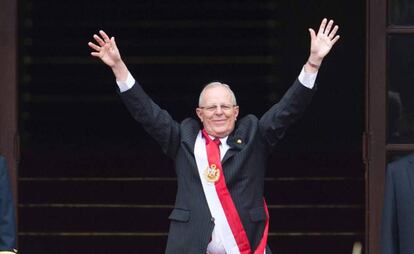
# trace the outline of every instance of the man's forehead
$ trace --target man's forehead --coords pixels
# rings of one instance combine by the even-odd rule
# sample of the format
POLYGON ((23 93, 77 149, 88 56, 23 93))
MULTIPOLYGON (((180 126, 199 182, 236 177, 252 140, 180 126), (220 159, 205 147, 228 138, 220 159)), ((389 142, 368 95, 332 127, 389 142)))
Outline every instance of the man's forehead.
POLYGON ((204 101, 207 103, 210 101, 216 102, 218 101, 231 102, 232 98, 230 91, 226 88, 222 86, 212 86, 214 87, 210 87, 205 90, 203 96, 204 101))

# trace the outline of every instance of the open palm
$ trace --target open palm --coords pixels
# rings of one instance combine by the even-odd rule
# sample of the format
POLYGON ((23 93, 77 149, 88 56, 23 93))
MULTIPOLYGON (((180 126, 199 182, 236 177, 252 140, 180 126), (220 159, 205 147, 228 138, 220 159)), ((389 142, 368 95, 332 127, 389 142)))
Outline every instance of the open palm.
POLYGON ((109 37, 105 32, 101 30, 99 33, 102 36, 100 37, 94 33, 93 37, 97 44, 90 42, 88 43, 89 47, 93 49, 95 51, 90 53, 92 56, 100 58, 104 63, 110 67, 113 67, 117 62, 121 61, 121 56, 116 44, 115 39, 114 37, 110 38, 109 37))
POLYGON ((314 30, 310 28, 309 30, 311 38, 311 47, 310 51, 311 55, 320 59, 324 58, 330 51, 333 46, 338 40, 340 37, 339 35, 335 35, 339 28, 337 25, 333 26, 334 22, 333 20, 327 21, 327 19, 323 19, 321 23, 317 35, 314 30))

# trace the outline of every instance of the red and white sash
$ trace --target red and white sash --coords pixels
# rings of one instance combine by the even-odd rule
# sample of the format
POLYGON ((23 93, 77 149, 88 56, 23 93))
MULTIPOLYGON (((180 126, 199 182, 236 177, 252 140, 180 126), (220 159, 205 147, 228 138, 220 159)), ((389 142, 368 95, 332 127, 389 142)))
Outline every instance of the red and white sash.
POLYGON ((215 232, 221 239, 227 254, 261 254, 265 253, 268 231, 268 220, 269 216, 267 210, 266 204, 264 204, 267 215, 266 226, 260 243, 256 250, 253 252, 242 224, 238 213, 227 187, 222 169, 220 157, 219 148, 210 138, 207 134, 204 140, 201 130, 196 140, 194 151, 197 165, 203 188, 211 214, 215 220, 215 232), (213 183, 206 180, 205 175, 205 171, 211 164, 215 164, 220 169, 220 176, 217 182, 213 183))

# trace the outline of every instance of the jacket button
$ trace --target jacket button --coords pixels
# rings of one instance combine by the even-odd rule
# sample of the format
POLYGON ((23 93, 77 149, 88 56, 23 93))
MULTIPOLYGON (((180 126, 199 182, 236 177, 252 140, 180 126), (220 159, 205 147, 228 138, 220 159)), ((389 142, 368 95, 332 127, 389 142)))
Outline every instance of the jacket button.
POLYGON ((211 217, 211 222, 214 222, 215 220, 215 218, 213 217, 211 217))

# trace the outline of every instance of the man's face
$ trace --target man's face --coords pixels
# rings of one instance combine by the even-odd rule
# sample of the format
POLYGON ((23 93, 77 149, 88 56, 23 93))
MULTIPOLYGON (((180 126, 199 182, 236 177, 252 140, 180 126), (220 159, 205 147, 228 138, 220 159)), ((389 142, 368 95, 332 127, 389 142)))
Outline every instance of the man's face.
POLYGON ((225 87, 219 86, 215 86, 217 87, 212 87, 205 90, 202 96, 201 105, 195 110, 202 123, 205 129, 209 135, 220 138, 227 136, 234 130, 235 122, 239 112, 239 107, 234 104, 232 97, 229 91, 225 87))

